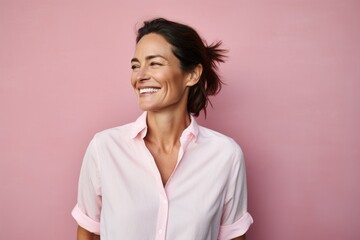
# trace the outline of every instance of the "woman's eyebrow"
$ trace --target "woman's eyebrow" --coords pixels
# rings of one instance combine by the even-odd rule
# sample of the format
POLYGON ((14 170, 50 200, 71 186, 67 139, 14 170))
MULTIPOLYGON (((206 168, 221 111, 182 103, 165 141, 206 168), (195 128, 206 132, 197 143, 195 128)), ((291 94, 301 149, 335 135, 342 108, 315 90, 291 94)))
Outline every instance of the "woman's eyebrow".
POLYGON ((138 62, 140 61, 136 58, 132 58, 131 60, 131 64, 133 62, 138 62))
MULTIPOLYGON (((167 60, 164 56, 160 55, 149 55, 148 57, 147 55, 145 59, 148 60, 150 60, 154 58, 158 58, 159 57, 164 59, 167 60)), ((131 61, 132 62, 141 62, 136 58, 132 58, 131 61)))

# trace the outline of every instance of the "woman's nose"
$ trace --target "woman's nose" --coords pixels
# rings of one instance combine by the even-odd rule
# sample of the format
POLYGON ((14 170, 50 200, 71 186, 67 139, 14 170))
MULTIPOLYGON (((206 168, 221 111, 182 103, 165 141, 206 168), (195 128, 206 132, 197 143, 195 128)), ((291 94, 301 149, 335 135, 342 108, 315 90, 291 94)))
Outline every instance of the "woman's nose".
POLYGON ((146 67, 142 67, 140 68, 139 69, 139 70, 136 76, 136 80, 139 81, 148 80, 150 78, 149 75, 148 71, 146 67))

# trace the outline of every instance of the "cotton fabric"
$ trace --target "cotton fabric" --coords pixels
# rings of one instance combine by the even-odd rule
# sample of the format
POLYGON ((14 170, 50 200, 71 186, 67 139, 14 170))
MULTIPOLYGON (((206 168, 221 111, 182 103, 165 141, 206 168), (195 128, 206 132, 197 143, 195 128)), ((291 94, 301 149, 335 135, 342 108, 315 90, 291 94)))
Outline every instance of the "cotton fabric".
POLYGON ((221 240, 230 239, 242 235, 246 232, 253 221, 247 210, 247 198, 245 165, 242 151, 237 143, 233 139, 212 130, 199 126, 192 115, 190 124, 183 132, 180 139, 181 146, 179 152, 177 166, 164 187, 158 169, 152 156, 144 142, 147 130, 146 119, 147 115, 145 111, 135 122, 118 127, 106 130, 95 135, 90 144, 84 157, 79 179, 78 202, 71 213, 79 225, 91 232, 101 235, 102 240, 128 239, 157 240, 221 240))

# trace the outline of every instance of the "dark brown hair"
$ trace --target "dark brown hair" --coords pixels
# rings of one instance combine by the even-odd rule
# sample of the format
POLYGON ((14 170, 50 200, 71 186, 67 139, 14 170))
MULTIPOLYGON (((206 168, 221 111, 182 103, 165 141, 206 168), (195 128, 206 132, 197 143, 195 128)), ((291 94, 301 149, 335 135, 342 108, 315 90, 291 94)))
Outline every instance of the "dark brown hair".
POLYGON ((198 64, 202 64, 203 70, 199 82, 190 88, 187 105, 187 111, 195 116, 198 116, 201 110, 204 110, 205 116, 208 103, 212 104, 207 96, 215 95, 220 91, 223 83, 220 78, 217 72, 217 64, 224 61, 226 50, 220 48, 222 43, 221 41, 208 45, 204 42, 196 31, 192 28, 186 25, 170 21, 163 18, 157 18, 149 21, 145 21, 143 26, 138 31, 136 39, 137 44, 143 36, 152 33, 158 34, 165 38, 172 46, 173 53, 179 60, 181 65, 181 69, 186 72, 193 70, 198 64))

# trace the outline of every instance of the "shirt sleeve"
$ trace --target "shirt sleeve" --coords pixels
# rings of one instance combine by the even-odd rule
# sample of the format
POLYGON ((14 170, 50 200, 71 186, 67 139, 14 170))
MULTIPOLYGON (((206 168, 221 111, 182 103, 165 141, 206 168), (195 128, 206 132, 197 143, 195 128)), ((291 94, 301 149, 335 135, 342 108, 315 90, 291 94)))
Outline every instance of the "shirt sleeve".
POLYGON ((72 215, 79 225, 92 233, 99 234, 100 230, 100 217, 102 201, 101 200, 101 186, 100 169, 98 153, 97 151, 95 137, 90 143, 86 151, 81 168, 78 186, 78 198, 77 203, 72 212, 72 215))
POLYGON ((234 159, 232 169, 226 194, 225 201, 223 209, 222 220, 219 233, 218 240, 228 240, 245 234, 250 226, 254 222, 251 216, 247 210, 247 196, 246 175, 246 171, 243 153, 239 146, 235 143, 234 159))

